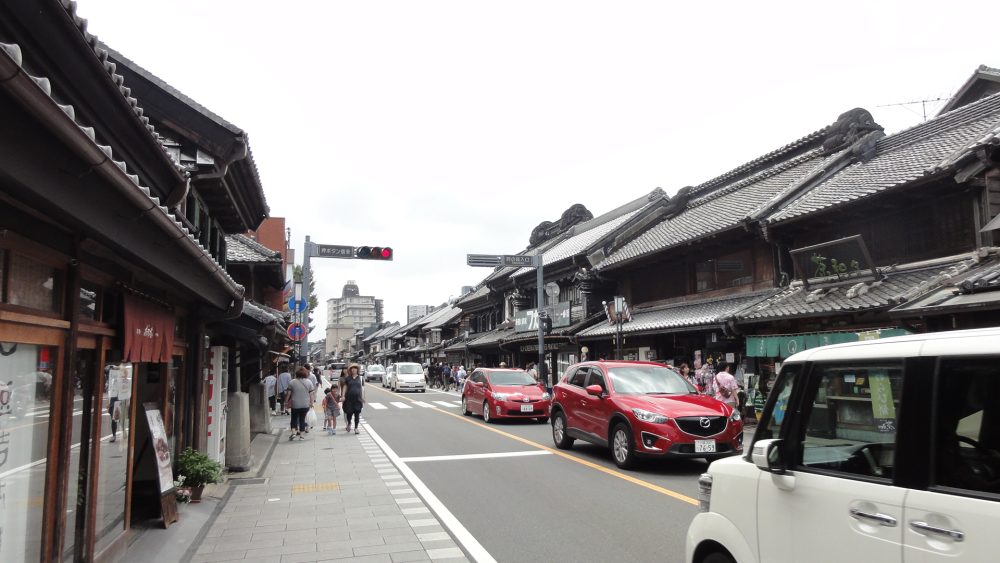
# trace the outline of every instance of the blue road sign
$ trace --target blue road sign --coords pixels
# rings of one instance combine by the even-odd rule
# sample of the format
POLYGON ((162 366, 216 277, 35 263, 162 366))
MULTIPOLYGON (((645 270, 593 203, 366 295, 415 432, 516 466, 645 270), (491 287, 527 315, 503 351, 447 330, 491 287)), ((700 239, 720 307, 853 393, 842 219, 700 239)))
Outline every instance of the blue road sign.
POLYGON ((306 301, 303 299, 295 299, 293 296, 288 302, 289 310, 293 312, 300 313, 304 312, 306 309, 306 301))

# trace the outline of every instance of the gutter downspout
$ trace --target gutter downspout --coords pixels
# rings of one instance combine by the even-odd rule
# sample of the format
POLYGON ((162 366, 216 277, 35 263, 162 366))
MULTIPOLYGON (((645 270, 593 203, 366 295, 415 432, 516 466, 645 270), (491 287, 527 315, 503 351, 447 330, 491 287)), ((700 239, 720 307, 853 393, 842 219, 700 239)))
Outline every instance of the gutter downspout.
POLYGON ((20 48, 16 45, 0 44, 0 88, 6 91, 76 153, 140 210, 141 214, 148 217, 169 236, 179 242, 180 246, 211 276, 228 289, 241 311, 244 288, 234 282, 203 247, 188 235, 183 234, 177 221, 168 215, 169 211, 163 206, 158 206, 151 196, 145 194, 137 182, 127 172, 124 163, 119 164, 112 159, 112 148, 98 145, 92 128, 83 128, 76 123, 74 107, 57 104, 51 96, 49 82, 44 78, 37 79, 27 74, 20 65, 20 48))

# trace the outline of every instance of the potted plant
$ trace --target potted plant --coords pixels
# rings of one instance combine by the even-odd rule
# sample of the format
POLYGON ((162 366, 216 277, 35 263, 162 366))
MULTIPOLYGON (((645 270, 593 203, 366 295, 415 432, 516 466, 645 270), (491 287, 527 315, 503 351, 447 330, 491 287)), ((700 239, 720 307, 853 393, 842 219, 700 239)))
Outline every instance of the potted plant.
POLYGON ((222 468, 221 464, 212 460, 205 454, 188 447, 178 456, 177 465, 177 471, 179 478, 191 491, 191 502, 200 502, 202 492, 205 485, 220 482, 222 474, 222 468))

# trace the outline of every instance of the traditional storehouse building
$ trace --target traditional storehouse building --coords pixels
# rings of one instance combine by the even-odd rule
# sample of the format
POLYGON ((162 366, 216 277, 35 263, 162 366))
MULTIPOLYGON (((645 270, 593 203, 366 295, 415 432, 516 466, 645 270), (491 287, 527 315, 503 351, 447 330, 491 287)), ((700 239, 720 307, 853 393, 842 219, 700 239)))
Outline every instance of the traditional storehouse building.
MULTIPOLYGON (((207 370, 219 385, 227 382, 240 365, 219 359, 213 340, 226 334, 227 323, 258 312, 245 307, 245 289, 227 273, 226 235, 254 229, 268 212, 252 162, 220 166, 213 153, 189 138, 222 128, 183 99, 152 100, 159 85, 129 75, 129 64, 116 60, 86 29, 72 2, 41 1, 0 4, 0 160, 0 387, 0 561, 115 560, 125 552, 133 522, 159 514, 170 524, 171 455, 188 445, 205 450, 214 437, 217 454, 219 433, 209 437, 207 370)), ((248 159, 248 148, 233 152, 248 159)))

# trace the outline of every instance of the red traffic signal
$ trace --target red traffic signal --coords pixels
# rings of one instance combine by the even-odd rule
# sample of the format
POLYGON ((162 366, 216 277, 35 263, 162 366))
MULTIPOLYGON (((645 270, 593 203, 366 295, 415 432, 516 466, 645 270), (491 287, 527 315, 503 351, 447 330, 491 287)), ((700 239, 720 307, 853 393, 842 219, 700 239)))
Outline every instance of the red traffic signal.
POLYGON ((355 255, 356 258, 360 259, 383 260, 393 260, 393 250, 388 247, 375 247, 363 246, 357 248, 355 255))

